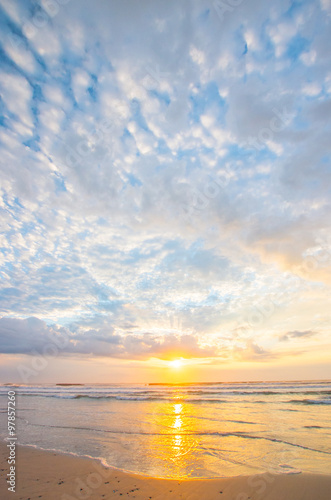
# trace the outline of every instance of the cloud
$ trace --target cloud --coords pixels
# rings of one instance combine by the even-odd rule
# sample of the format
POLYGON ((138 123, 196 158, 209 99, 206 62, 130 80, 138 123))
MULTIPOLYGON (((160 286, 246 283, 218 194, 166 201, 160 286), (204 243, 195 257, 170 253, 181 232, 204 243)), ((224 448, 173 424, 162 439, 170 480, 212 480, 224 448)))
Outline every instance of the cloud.
POLYGON ((279 340, 282 341, 288 341, 292 339, 310 338, 311 337, 315 335, 317 335, 318 332, 310 330, 307 330, 303 331, 291 331, 286 333, 279 337, 279 340))
POLYGON ((0 318, 0 327, 1 353, 7 354, 78 355, 87 355, 129 359, 146 359, 152 357, 157 357, 161 359, 171 359, 175 357, 193 358, 214 357, 218 355, 213 347, 201 347, 196 337, 188 334, 180 336, 170 333, 166 335, 156 335, 148 332, 137 334, 117 335, 111 325, 97 329, 84 329, 78 328, 73 331, 56 325, 48 326, 45 322, 33 317, 25 319, 7 318, 0 318))
POLYGON ((240 346, 236 346, 233 350, 234 357, 242 361, 255 361, 262 362, 271 361, 275 359, 279 356, 275 353, 266 350, 256 343, 252 341, 248 341, 244 347, 240 346))
POLYGON ((2 353, 10 354, 15 353, 32 354, 33 352, 40 351, 49 344, 52 339, 62 338, 61 337, 67 334, 65 328, 54 329, 48 326, 42 321, 35 317, 31 317, 26 319, 6 318, 0 318, 0 328, 1 350, 2 353))
POLYGON ((0 247, 2 282, 1 296, 3 316, 20 322, 10 342, 10 330, 4 330, 8 352, 21 335, 23 352, 44 346, 50 323, 74 332, 67 353, 118 356, 163 356, 176 351, 194 356, 209 356, 215 339, 217 352, 221 352, 226 337, 230 351, 239 324, 252 331, 250 322, 264 301, 282 304, 269 316, 259 311, 258 340, 254 338, 241 355, 271 360, 273 347, 268 345, 272 322, 277 318, 280 331, 315 331, 315 318, 322 314, 316 296, 327 306, 331 281, 330 206, 330 67, 328 2, 302 2, 293 8, 284 0, 272 5, 262 1, 244 2, 221 16, 213 2, 93 2, 73 0, 62 5, 39 26, 34 16, 41 11, 31 2, 1 2, 0 36, 3 49, 3 64, 0 74, 2 120, 0 134, 1 148, 0 247), (297 303, 306 304, 302 316, 286 314, 297 303), (39 317, 44 326, 33 326, 21 317, 39 317))

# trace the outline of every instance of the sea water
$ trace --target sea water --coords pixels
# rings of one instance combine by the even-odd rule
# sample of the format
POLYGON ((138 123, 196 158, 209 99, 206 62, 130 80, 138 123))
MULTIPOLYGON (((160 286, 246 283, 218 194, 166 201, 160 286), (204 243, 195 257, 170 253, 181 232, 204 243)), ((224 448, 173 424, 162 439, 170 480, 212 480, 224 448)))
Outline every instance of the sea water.
POLYGON ((265 472, 288 473, 308 472, 329 473, 331 468, 331 381, 316 381, 312 382, 211 383, 175 385, 123 384, 62 386, 56 385, 0 386, 0 427, 2 439, 7 436, 7 390, 16 390, 17 426, 17 437, 20 444, 103 459, 105 464, 137 473, 162 477, 216 477, 265 472))

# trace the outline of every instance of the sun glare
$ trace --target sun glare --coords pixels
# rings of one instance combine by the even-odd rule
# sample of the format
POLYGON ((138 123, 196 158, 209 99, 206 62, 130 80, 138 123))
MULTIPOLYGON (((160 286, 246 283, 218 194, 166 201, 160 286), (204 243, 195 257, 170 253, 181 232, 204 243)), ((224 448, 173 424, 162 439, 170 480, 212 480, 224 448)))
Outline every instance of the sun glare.
POLYGON ((176 360, 173 360, 169 362, 169 366, 172 368, 176 368, 177 369, 181 367, 182 367, 183 363, 182 360, 178 359, 174 359, 176 360))

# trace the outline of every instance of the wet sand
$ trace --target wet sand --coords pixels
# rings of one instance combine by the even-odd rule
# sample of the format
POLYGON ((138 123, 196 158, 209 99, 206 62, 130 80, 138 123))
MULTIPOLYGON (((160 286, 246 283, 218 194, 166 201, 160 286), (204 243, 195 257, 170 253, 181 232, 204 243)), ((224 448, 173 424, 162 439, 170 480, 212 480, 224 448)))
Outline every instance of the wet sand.
POLYGON ((18 446, 16 450, 16 493, 8 491, 6 477, 9 467, 7 462, 8 450, 6 443, 0 442, 1 471, 0 498, 4 500, 10 499, 33 500, 37 499, 50 500, 119 499, 154 500, 173 499, 198 500, 330 500, 331 475, 304 474, 286 475, 261 474, 257 475, 214 479, 160 479, 131 474, 105 467, 96 460, 18 446))

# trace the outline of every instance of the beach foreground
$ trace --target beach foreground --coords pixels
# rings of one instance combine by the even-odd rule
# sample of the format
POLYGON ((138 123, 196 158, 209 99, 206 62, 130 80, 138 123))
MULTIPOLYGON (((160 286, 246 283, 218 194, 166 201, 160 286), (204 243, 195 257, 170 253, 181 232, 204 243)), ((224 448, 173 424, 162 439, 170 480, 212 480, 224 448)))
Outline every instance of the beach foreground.
POLYGON ((176 499, 193 500, 212 500, 216 499, 231 500, 329 500, 331 488, 331 475, 306 474, 284 475, 261 474, 253 476, 243 476, 214 479, 158 479, 131 474, 105 467, 95 460, 34 449, 29 447, 17 447, 16 464, 16 493, 7 490, 6 476, 8 469, 7 459, 8 455, 6 444, 2 442, 0 446, 1 464, 1 496, 3 500, 16 498, 27 500, 42 499, 46 500, 101 499, 134 498, 138 500, 176 499))

